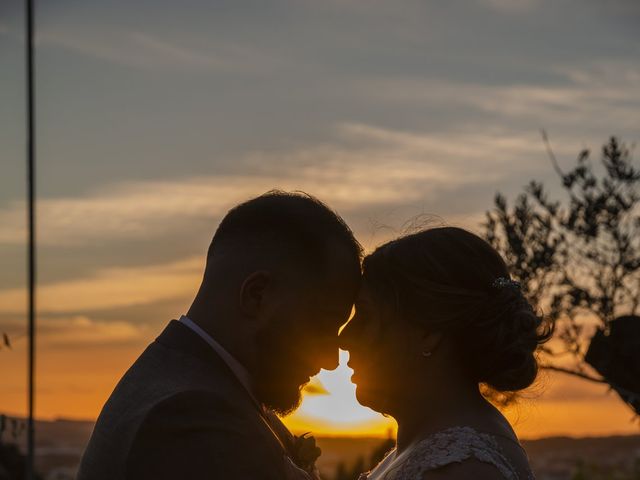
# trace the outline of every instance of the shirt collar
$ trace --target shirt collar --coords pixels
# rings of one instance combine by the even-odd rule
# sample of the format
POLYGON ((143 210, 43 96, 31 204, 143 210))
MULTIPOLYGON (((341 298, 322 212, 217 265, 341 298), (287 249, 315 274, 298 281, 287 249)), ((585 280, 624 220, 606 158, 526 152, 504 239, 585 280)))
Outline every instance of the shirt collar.
POLYGON ((246 368, 225 349, 210 335, 203 329, 188 317, 186 315, 182 315, 179 320, 183 324, 189 328, 211 346, 216 353, 220 356, 250 395, 256 404, 260 405, 254 394, 252 386, 252 380, 250 375, 246 368))

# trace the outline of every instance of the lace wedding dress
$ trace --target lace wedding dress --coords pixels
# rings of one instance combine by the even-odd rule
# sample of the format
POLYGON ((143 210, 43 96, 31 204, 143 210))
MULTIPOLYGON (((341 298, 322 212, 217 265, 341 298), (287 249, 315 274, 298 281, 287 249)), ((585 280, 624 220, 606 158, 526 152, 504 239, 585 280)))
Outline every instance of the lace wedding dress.
POLYGON ((487 433, 480 432, 470 427, 453 427, 430 435, 396 458, 396 453, 393 449, 373 471, 360 475, 359 480, 423 480, 425 473, 445 466, 454 463, 472 459, 493 465, 504 479, 511 480, 534 480, 534 475, 529 469, 524 476, 520 474, 505 455, 497 441, 495 436, 487 433))

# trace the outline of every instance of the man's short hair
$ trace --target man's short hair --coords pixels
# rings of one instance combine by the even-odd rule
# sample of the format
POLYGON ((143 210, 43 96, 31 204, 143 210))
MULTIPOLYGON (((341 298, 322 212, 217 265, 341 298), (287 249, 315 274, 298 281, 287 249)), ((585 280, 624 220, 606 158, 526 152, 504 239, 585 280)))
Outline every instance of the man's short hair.
POLYGON ((240 204, 230 210, 218 226, 208 251, 208 258, 214 256, 218 251, 233 248, 241 249, 250 245, 282 250, 287 259, 306 268, 321 269, 337 246, 342 246, 359 268, 363 250, 350 229, 341 217, 318 199, 303 192, 286 192, 278 190, 273 190, 240 204))

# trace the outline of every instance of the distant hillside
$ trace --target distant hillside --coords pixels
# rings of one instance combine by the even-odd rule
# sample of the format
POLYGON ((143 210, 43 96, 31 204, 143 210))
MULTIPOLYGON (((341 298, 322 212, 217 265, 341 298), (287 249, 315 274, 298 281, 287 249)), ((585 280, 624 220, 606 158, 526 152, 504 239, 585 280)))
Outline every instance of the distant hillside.
MULTIPOLYGON (((640 479, 640 435, 582 438, 554 437, 537 440, 522 441, 527 451, 538 480, 571 480, 577 472, 581 472, 583 478, 588 480, 609 478, 640 479), (637 476, 632 473, 637 468, 637 476)), ((60 419, 55 421, 40 421, 36 422, 37 434, 37 467, 47 480, 73 480, 78 463, 93 428, 93 422, 60 419)), ((368 462, 372 451, 380 446, 384 440, 377 438, 319 437, 317 441, 323 452, 318 464, 324 479, 331 480, 339 463, 343 463, 350 469, 361 456, 368 462)), ((24 446, 24 432, 17 441, 24 446)), ((3 442, 14 441, 5 433, 3 442)))
POLYGON ((594 479, 629 479, 640 480, 640 435, 626 436, 590 437, 585 438, 551 437, 538 440, 531 440, 522 442, 529 456, 533 468, 539 479, 546 479, 550 480, 575 478, 594 479), (582 476, 577 475, 578 471, 582 476))

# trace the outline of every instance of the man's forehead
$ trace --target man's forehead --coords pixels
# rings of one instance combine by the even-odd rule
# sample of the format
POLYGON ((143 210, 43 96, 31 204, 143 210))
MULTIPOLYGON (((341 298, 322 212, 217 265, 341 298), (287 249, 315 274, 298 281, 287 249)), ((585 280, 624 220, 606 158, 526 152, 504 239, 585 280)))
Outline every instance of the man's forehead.
POLYGON ((325 302, 318 304, 316 309, 317 315, 324 324, 329 324, 338 328, 348 321, 352 313, 354 304, 354 298, 348 298, 350 299, 345 299, 339 302, 331 303, 325 302))
POLYGON ((332 278, 326 278, 321 281, 316 289, 314 289, 314 296, 321 305, 321 308, 339 310, 344 309, 346 304, 352 305, 356 299, 360 286, 361 279, 359 275, 352 273, 348 275, 344 275, 332 278))
POLYGON ((353 303, 346 302, 339 305, 317 305, 316 311, 324 316, 331 317, 342 317, 349 313, 353 307, 353 303))
POLYGON ((360 261, 359 249, 357 244, 351 244, 339 238, 328 238, 324 240, 321 256, 325 268, 336 269, 338 270, 350 267, 357 263, 359 267, 360 261))

